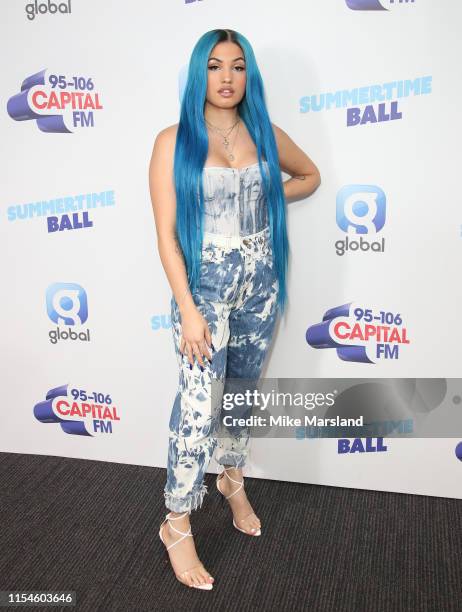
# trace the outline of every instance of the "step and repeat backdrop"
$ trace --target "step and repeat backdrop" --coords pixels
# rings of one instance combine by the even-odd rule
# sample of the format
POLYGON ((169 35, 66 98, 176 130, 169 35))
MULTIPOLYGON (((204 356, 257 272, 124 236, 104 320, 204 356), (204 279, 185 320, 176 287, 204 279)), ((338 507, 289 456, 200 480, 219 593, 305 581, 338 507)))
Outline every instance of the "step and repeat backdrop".
MULTIPOLYGON (((170 289, 159 258, 148 181, 148 165, 158 131, 177 122, 192 47, 203 33, 214 28, 233 28, 251 42, 263 77, 270 116, 319 166, 323 183, 310 198, 286 204, 290 244, 289 303, 286 315, 279 321, 263 376, 282 390, 296 390, 304 379, 328 380, 339 396, 347 391, 363 403, 362 385, 367 385, 369 408, 379 396, 380 380, 406 379, 408 415, 385 411, 382 420, 393 414, 395 435, 388 437, 386 426, 365 437, 321 438, 305 435, 253 438, 246 475, 271 479, 462 498, 462 430, 419 438, 406 436, 415 413, 432 418, 462 412, 462 389, 455 381, 460 374, 461 239, 459 102, 462 92, 457 63, 462 51, 460 32, 462 6, 449 0, 302 0, 171 0, 28 2, 13 0, 4 3, 0 42, 3 61, 1 96, 2 173, 0 239, 3 283, 1 451, 68 457, 166 467, 169 418, 179 381, 170 320, 170 289)), ((212 460, 208 470, 216 473, 218 465, 212 460)))

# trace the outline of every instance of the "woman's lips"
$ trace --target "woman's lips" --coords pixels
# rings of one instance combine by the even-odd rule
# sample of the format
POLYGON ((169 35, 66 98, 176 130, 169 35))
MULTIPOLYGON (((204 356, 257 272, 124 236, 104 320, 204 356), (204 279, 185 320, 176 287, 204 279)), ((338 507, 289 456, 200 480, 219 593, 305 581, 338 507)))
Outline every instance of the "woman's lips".
POLYGON ((219 90, 218 93, 223 97, 229 97, 233 96, 234 92, 233 90, 225 89, 221 90, 219 90))

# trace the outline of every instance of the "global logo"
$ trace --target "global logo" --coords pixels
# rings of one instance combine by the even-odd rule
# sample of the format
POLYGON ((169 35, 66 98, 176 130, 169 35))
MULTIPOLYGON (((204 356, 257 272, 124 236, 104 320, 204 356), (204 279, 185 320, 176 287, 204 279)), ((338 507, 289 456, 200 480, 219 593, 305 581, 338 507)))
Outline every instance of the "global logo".
POLYGON ((369 10, 389 10, 383 5, 387 5, 388 7, 401 4, 414 4, 414 0, 388 0, 388 2, 385 0, 346 0, 346 3, 349 8, 353 10, 360 10, 364 11, 369 10))
POLYGON ((68 434, 94 437, 98 434, 113 434, 113 423, 120 421, 117 408, 114 404, 110 394, 99 392, 93 390, 89 392, 85 389, 68 384, 51 389, 47 392, 45 400, 38 403, 34 406, 33 412, 36 419, 42 423, 49 424, 59 424, 62 431, 68 434))
POLYGON ((35 120, 38 128, 43 132, 62 133, 72 133, 78 128, 87 128, 95 126, 95 113, 103 109, 100 99, 100 93, 95 90, 95 85, 92 78, 79 75, 68 76, 44 69, 29 76, 22 82, 20 92, 10 97, 7 103, 7 111, 10 117, 17 121, 26 121, 35 120))
POLYGON ((377 308, 365 307, 358 303, 350 302, 325 311, 322 322, 313 325, 308 328, 305 335, 307 343, 312 347, 318 349, 335 348, 339 358, 345 361, 365 363, 374 363, 378 360, 397 360, 401 352, 401 346, 410 343, 407 334, 407 330, 404 326, 401 314, 377 308))
POLYGON ((28 20, 34 20, 38 14, 44 14, 48 13, 52 15, 57 13, 66 14, 71 14, 71 0, 67 0, 67 2, 56 3, 49 0, 46 2, 39 2, 35 0, 35 2, 26 4, 25 9, 28 20))
POLYGON ((75 283, 54 283, 47 288, 46 295, 46 306, 49 319, 57 324, 56 330, 49 330, 49 336, 51 344, 55 344, 60 340, 71 340, 90 341, 90 329, 75 331, 72 327, 81 327, 88 317, 88 308, 87 295, 84 289, 79 285, 75 283), (65 325, 65 329, 60 328, 65 325))
POLYGON ((339 228, 347 234, 346 238, 335 242, 336 255, 342 256, 346 251, 379 252, 385 252, 385 237, 377 241, 371 241, 362 236, 370 235, 372 236, 381 231, 385 223, 386 211, 386 197, 384 191, 377 185, 357 184, 343 186, 337 194, 336 203, 336 221, 339 228))

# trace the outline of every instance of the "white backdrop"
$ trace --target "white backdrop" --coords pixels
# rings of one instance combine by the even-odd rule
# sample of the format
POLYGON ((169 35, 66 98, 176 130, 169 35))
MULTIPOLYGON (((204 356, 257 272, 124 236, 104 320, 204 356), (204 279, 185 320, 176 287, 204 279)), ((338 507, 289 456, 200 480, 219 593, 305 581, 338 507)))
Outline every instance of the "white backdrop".
MULTIPOLYGON (((14 0, 4 3, 0 42, 3 61, 1 93, 2 174, 0 256, 3 264, 2 337, 3 406, 0 450, 166 467, 168 424, 178 378, 170 325, 170 289, 158 256, 148 184, 148 166, 155 135, 179 119, 180 90, 192 48, 202 32, 225 26, 243 33, 252 43, 264 81, 270 117, 319 165, 323 183, 311 198, 288 204, 288 225, 291 247, 288 313, 279 325, 263 376, 270 378, 363 377, 458 377, 460 370, 461 222, 459 188, 460 117, 456 106, 462 94, 458 68, 462 7, 451 1, 380 2, 386 10, 369 10, 373 0, 201 1, 187 3, 181 0, 94 3, 87 0, 66 1, 54 15, 54 4, 14 0), (350 302, 402 315, 409 341, 394 358, 365 363, 341 360, 334 348, 318 349, 305 340, 306 329, 320 322, 326 311, 350 302), (342 187, 378 186, 386 197, 384 225, 363 235, 370 242, 385 238, 385 252, 335 252, 335 242, 356 233, 341 227, 336 212, 342 187), (399 81, 416 83, 425 83, 425 92, 400 95, 395 89, 387 99, 371 101, 371 112, 400 113, 398 119, 347 126, 349 108, 367 113, 369 88, 399 81), (326 94, 363 88, 359 102, 306 112, 326 94), (94 108, 38 108, 55 94, 85 94, 94 108), (78 410, 95 403, 108 408, 83 420, 76 414, 60 424, 53 414, 74 404, 78 410), (60 290, 68 294, 75 318, 59 322, 56 301, 60 290), (87 339, 50 341, 50 330, 85 331, 87 339), (53 388, 63 400, 52 408, 44 403, 53 388)), ((338 454, 337 440, 254 440, 246 475, 292 481, 462 498, 461 463, 455 451, 460 439, 389 439, 386 453, 338 454)), ((213 460, 208 471, 217 471, 213 460)))

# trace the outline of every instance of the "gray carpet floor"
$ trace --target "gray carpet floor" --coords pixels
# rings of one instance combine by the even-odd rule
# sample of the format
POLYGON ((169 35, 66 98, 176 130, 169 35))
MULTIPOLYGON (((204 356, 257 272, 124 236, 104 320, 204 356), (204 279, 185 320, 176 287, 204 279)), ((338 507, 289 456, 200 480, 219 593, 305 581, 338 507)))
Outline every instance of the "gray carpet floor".
POLYGON ((222 505, 214 484, 215 474, 206 474, 208 490, 201 510, 192 513, 191 522, 198 554, 215 579, 213 591, 201 591, 184 586, 175 579, 157 532, 166 512, 163 502, 164 469, 56 457, 0 453, 1 506, 0 511, 0 590, 71 590, 77 592, 77 607, 34 607, 30 610, 76 610, 80 612, 130 612, 183 610, 246 611, 291 611, 438 612, 462 610, 462 500, 312 485, 246 478, 246 491, 263 524, 261 537, 253 538, 237 531, 232 525, 230 507, 222 505))

